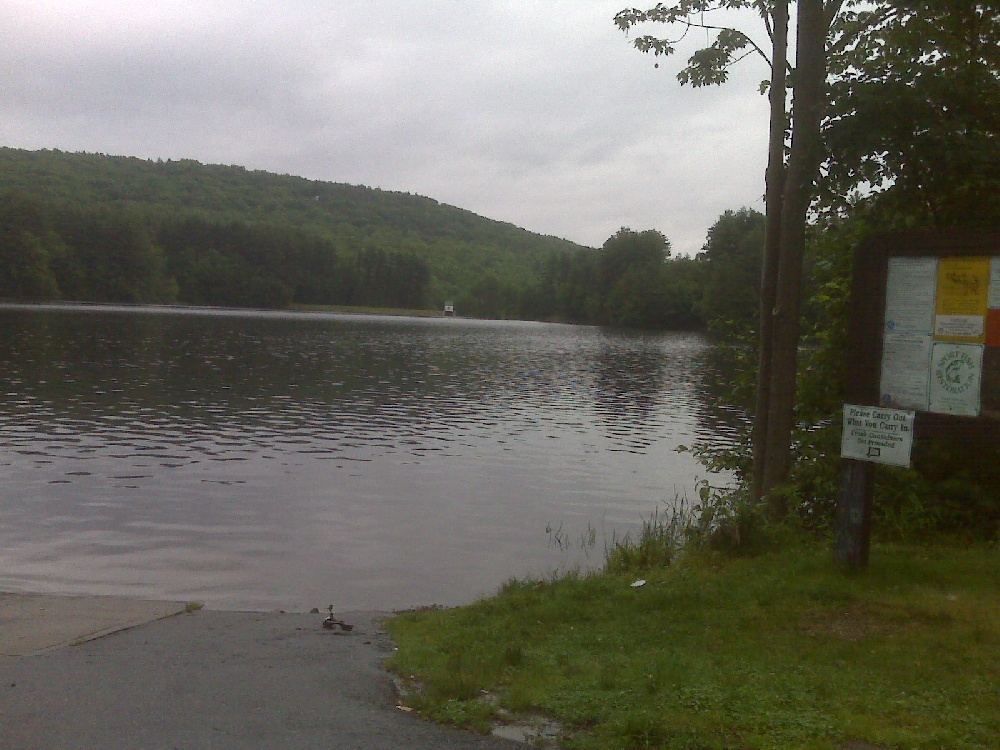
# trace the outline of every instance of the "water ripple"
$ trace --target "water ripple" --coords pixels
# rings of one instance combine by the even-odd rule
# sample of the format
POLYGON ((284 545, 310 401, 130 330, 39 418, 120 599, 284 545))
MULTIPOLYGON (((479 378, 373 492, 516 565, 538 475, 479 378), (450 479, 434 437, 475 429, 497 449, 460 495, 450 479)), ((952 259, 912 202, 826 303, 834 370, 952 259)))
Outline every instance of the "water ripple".
POLYGON ((551 521, 616 534, 691 488, 702 471, 689 455, 675 452, 680 442, 732 439, 732 427, 709 406, 702 384, 708 345, 693 334, 639 335, 555 325, 284 314, 198 314, 150 309, 19 309, 2 307, 0 438, 3 506, 0 515, 0 587, 186 598, 195 594, 218 607, 315 606, 337 595, 338 607, 391 607, 435 601, 463 602, 507 578, 578 562, 552 558, 543 531, 551 521))

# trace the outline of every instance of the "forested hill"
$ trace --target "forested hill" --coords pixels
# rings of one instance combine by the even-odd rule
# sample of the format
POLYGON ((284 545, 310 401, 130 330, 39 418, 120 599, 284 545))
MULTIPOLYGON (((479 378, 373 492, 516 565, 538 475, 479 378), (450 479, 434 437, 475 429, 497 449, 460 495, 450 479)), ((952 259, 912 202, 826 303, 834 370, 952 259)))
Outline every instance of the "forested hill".
MULTIPOLYGON (((100 236, 100 225, 123 220, 163 257, 165 279, 155 282, 144 295, 134 282, 124 296, 174 296, 181 301, 279 305, 294 301, 339 304, 375 304, 437 307, 445 297, 461 299, 485 278, 502 287, 522 288, 554 254, 575 253, 581 246, 559 238, 544 236, 421 196, 250 170, 236 166, 205 165, 191 160, 150 161, 131 157, 0 148, 0 193, 6 196, 4 213, 8 231, 19 221, 15 210, 42 213, 42 222, 61 236, 64 248, 49 248, 45 260, 52 263, 76 234, 90 230, 100 236), (299 261, 300 276, 286 266, 299 261), (223 299, 203 298, 211 289, 223 299), (315 274, 329 277, 322 284, 315 274)), ((60 296, 120 296, 106 290, 95 295, 92 282, 79 278, 55 279, 59 288, 60 296)), ((47 296, 20 292, 8 290, 0 296, 47 296)), ((52 267, 55 277, 66 268, 52 267)))

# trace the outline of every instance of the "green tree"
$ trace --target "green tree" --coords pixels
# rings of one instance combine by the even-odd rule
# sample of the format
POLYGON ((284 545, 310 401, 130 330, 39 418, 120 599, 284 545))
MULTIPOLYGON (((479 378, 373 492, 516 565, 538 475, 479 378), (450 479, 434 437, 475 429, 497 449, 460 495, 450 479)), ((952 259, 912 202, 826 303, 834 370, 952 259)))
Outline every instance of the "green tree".
POLYGON ((72 277, 59 284, 65 289, 74 289, 70 298, 106 302, 168 302, 176 298, 176 283, 167 270, 166 258, 161 248, 152 241, 147 226, 137 219, 108 209, 60 211, 53 220, 53 226, 72 251, 73 259, 60 264, 72 277))
POLYGON ((60 298, 58 283, 52 270, 52 255, 60 253, 63 249, 61 241, 52 231, 47 217, 40 207, 20 193, 11 191, 0 196, 0 276, 0 297, 32 301, 60 298))
POLYGON ((594 284, 596 260, 596 252, 582 251, 570 256, 564 256, 554 260, 556 276, 556 294, 555 301, 558 319, 579 323, 592 322, 591 311, 597 306, 595 300, 597 296, 594 284))
POLYGON ((631 267, 623 273, 604 299, 603 321, 613 326, 631 328, 663 328, 669 303, 668 295, 661 268, 651 270, 640 267, 631 267))
MULTIPOLYGON (((614 19, 623 32, 648 22, 666 24, 684 33, 695 26, 715 32, 715 40, 693 55, 678 76, 681 83, 697 86, 725 83, 731 65, 755 51, 768 62, 772 77, 761 87, 769 91, 771 106, 768 167, 765 177, 766 218, 765 245, 762 276, 757 405, 754 420, 754 473, 751 489, 754 498, 763 497, 786 478, 790 467, 794 406, 806 219, 819 170, 821 149, 820 128, 825 100, 826 44, 831 26, 845 0, 798 0, 796 16, 794 90, 790 113, 786 105, 788 0, 676 0, 672 5, 659 4, 650 10, 622 10, 614 19), (719 26, 706 21, 706 13, 755 8, 771 40, 770 54, 747 34, 731 26, 719 26), (790 119, 792 137, 786 148, 785 133, 790 119)), ((638 49, 658 55, 672 54, 675 41, 644 35, 634 40, 638 49)), ((780 494, 773 495, 771 506, 776 517, 785 514, 784 502, 780 494)))
POLYGON ((698 258, 704 268, 704 281, 699 307, 700 314, 709 323, 716 321, 743 334, 758 330, 759 322, 761 263, 763 253, 765 220, 764 214, 749 208, 744 208, 737 211, 726 211, 708 231, 706 241, 698 258))
POLYGON ((828 154, 823 188, 824 202, 842 215, 850 206, 849 199, 863 191, 874 193, 882 226, 996 226, 1000 215, 1000 3, 963 0, 892 0, 844 13, 830 50, 830 104, 824 130, 828 154))
POLYGON ((186 248, 182 251, 175 252, 172 261, 179 287, 179 299, 183 302, 199 305, 237 306, 240 300, 241 270, 237 262, 214 248, 186 248))
POLYGON ((490 270, 483 274, 466 293, 460 296, 457 301, 458 309, 465 314, 484 318, 505 319, 513 317, 517 302, 517 296, 514 290, 500 279, 495 271, 490 270))
POLYGON ((669 242, 663 234, 653 229, 639 232, 623 227, 606 241, 597 255, 594 281, 596 294, 593 316, 599 323, 644 327, 655 327, 656 309, 663 306, 661 276, 662 269, 671 252, 669 242))

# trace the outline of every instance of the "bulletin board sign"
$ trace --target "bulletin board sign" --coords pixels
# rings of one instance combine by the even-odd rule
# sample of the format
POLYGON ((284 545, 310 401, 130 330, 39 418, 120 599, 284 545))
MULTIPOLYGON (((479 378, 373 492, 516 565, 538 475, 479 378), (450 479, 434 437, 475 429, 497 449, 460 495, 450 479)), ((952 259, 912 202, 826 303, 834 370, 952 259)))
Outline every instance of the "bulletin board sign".
POLYGON ((867 565, 870 544, 874 462, 909 465, 909 440, 929 437, 990 444, 1000 443, 1000 231, 951 231, 928 233, 911 232, 871 236, 855 253, 849 317, 846 396, 840 492, 838 502, 835 560, 854 570, 867 565))
POLYGON ((934 234, 910 233, 874 236, 856 253, 851 316, 852 359, 848 376, 848 402, 917 412, 917 432, 955 431, 968 422, 1000 421, 1000 233, 943 232, 934 234))

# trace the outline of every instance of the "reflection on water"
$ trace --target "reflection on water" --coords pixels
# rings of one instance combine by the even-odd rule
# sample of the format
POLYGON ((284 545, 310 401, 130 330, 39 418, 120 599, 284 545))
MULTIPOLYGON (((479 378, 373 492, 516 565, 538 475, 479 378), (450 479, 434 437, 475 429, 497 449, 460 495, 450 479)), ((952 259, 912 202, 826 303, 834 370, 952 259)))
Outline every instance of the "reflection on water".
POLYGON ((546 324, 297 314, 91 307, 30 309, 0 308, 0 368, 3 398, 0 413, 0 590, 106 593, 200 601, 224 608, 388 608, 430 603, 459 603, 491 591, 508 576, 545 575, 558 566, 594 563, 602 556, 601 541, 635 526, 705 474, 689 455, 676 453, 677 444, 728 438, 726 427, 709 417, 701 393, 706 344, 692 334, 639 335, 546 324), (572 556, 547 544, 545 528, 559 525, 568 538, 596 527, 599 549, 572 556))

